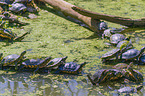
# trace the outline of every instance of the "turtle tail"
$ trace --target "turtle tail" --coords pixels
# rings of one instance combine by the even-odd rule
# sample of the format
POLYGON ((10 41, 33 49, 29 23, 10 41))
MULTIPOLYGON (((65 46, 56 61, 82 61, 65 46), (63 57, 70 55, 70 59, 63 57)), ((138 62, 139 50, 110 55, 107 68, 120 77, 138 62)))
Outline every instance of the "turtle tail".
POLYGON ((14 41, 19 41, 23 40, 26 35, 31 33, 29 32, 25 32, 24 34, 15 38, 14 37, 14 41))
POLYGON ((90 81, 93 85, 96 85, 96 83, 94 82, 90 76, 90 74, 87 74, 87 76, 90 81))

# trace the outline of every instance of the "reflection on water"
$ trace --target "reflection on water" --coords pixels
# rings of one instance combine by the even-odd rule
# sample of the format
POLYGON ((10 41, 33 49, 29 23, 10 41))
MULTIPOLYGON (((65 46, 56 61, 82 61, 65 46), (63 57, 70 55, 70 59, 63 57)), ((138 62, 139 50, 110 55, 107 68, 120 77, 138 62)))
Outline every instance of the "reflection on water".
MULTIPOLYGON (((121 87, 124 87, 124 84, 120 84, 112 83, 108 85, 102 85, 98 87, 94 86, 93 87, 87 78, 86 77, 84 81, 83 79, 77 80, 76 78, 77 76, 73 76, 61 75, 59 76, 63 78, 59 78, 61 79, 55 78, 59 75, 55 75, 49 76, 46 74, 40 74, 39 76, 32 79, 31 78, 32 74, 26 72, 24 73, 10 74, 12 75, 6 74, 0 75, 0 95, 11 95, 9 96, 16 95, 25 95, 29 96, 30 95, 34 96, 38 95, 47 96, 84 96, 88 96, 92 95, 99 96, 106 96, 107 94, 111 96, 118 96, 117 90, 121 87)), ((134 96, 138 95, 138 96, 143 95, 141 96, 145 95, 143 92, 144 89, 142 89, 140 95, 136 94, 135 92, 134 96)), ((84 76, 79 76, 78 77, 82 78, 84 76)), ((127 84, 126 86, 128 86, 127 84)))

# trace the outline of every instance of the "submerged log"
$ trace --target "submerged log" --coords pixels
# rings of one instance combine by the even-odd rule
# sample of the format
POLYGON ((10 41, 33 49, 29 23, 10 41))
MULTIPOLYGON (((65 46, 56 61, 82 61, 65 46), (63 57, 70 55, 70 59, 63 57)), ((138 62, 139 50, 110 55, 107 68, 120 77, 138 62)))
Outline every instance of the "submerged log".
POLYGON ((102 14, 95 12, 90 11, 80 8, 76 6, 73 6, 72 9, 81 14, 85 16, 91 17, 95 19, 100 19, 115 23, 119 24, 132 28, 145 28, 145 18, 137 19, 133 19, 127 18, 116 16, 110 15, 102 14))
POLYGON ((99 19, 95 19, 91 17, 85 16, 73 10, 72 7, 75 6, 63 0, 39 0, 46 3, 53 7, 55 9, 62 12, 64 15, 69 16, 78 20, 85 24, 93 31, 98 32, 103 32, 99 30, 98 26, 101 21, 99 19))

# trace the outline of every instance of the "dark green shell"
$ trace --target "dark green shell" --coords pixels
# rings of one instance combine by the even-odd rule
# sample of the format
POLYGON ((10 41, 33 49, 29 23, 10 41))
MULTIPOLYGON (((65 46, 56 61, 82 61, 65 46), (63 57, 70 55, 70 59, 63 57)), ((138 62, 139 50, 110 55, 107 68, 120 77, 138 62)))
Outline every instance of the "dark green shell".
POLYGON ((124 41, 121 41, 118 43, 116 47, 119 48, 123 45, 127 45, 127 48, 125 49, 129 49, 133 47, 132 43, 131 42, 127 40, 122 40, 124 41))
POLYGON ((58 69, 60 72, 61 73, 75 74, 77 74, 81 73, 82 69, 86 64, 86 62, 85 62, 81 64, 77 64, 74 62, 68 62, 63 65, 60 65, 58 69))
POLYGON ((122 34, 113 34, 110 38, 110 42, 113 44, 118 44, 119 42, 124 40, 125 38, 126 37, 122 34))
POLYGON ((107 37, 105 38, 111 37, 112 33, 111 35, 111 30, 110 29, 106 29, 106 31, 105 29, 102 35, 103 40, 105 37, 107 37))
POLYGON ((140 62, 144 64, 145 64, 145 54, 143 54, 140 58, 140 62))
POLYGON ((140 51, 136 49, 132 49, 128 50, 122 54, 122 59, 128 59, 126 60, 131 59, 132 59, 136 58, 142 54, 144 52, 145 48, 144 46, 140 51))

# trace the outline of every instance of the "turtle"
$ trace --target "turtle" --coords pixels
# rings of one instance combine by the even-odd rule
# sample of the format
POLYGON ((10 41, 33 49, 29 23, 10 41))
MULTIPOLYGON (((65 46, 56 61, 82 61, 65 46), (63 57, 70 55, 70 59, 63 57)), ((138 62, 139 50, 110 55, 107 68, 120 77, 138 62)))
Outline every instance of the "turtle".
POLYGON ((119 49, 115 48, 117 49, 112 49, 112 50, 102 55, 101 59, 102 59, 104 63, 105 61, 110 59, 114 57, 116 57, 116 60, 118 60, 118 56, 120 53, 121 52, 120 49, 119 49))
POLYGON ((143 85, 140 85, 135 88, 136 87, 127 87, 119 88, 121 89, 117 90, 118 94, 123 93, 127 93, 129 96, 129 93, 137 93, 137 91, 140 91, 143 87, 143 85))
POLYGON ((9 8, 9 10, 16 13, 20 13, 20 15, 23 13, 27 10, 27 8, 24 4, 20 3, 14 3, 11 5, 13 6, 9 8))
POLYGON ((106 38, 110 38, 112 34, 111 35, 111 30, 110 29, 106 29, 106 31, 105 29, 102 35, 102 39, 106 38))
POLYGON ((51 57, 46 57, 48 58, 45 58, 45 60, 36 59, 38 60, 33 59, 29 59, 23 62, 22 63, 19 69, 19 70, 23 68, 36 68, 36 71, 35 69, 34 74, 37 70, 38 71, 39 68, 44 68, 51 59, 51 57))
POLYGON ((98 25, 98 30, 102 31, 103 30, 108 29, 107 23, 103 21, 101 21, 98 25))
POLYGON ((9 55, 5 57, 1 60, 1 66, 3 71, 3 66, 7 66, 15 64, 15 70, 19 69, 18 68, 18 66, 16 65, 21 64, 25 57, 24 56, 26 53, 26 51, 23 51, 20 55, 14 54, 9 55))
POLYGON ((5 6, 10 4, 14 1, 12 0, 0 0, 0 5, 4 5, 5 6))
POLYGON ((113 28, 110 30, 112 34, 120 33, 126 29, 123 28, 113 28))
POLYGON ((62 58, 55 58, 51 60, 51 61, 47 63, 46 68, 51 69, 57 69, 59 65, 64 64, 65 64, 66 60, 68 57, 69 56, 66 56, 62 58))
POLYGON ((142 47, 140 51, 136 49, 130 49, 123 53, 121 53, 120 59, 122 60, 123 59, 128 60, 136 58, 137 62, 138 62, 145 49, 145 47, 142 47))
POLYGON ((21 41, 24 37, 25 36, 31 32, 27 31, 29 32, 26 32, 20 36, 16 36, 16 34, 14 34, 11 30, 3 28, 0 28, 0 37, 3 39, 7 39, 11 41, 21 41))
POLYGON ((107 82, 108 81, 112 81, 117 80, 123 77, 122 71, 117 69, 100 69, 99 71, 98 69, 96 73, 95 71, 95 74, 91 77, 89 73, 87 76, 89 80, 90 80, 93 85, 95 85, 107 82))
POLYGON ((61 64, 58 68, 54 73, 60 74, 59 73, 73 74, 77 74, 81 73, 82 69, 86 64, 86 62, 84 62, 80 64, 78 64, 74 62, 68 62, 64 64, 61 64))
POLYGON ((119 33, 111 35, 110 39, 110 43, 115 45, 119 43, 121 41, 125 39, 125 36, 122 34, 117 34, 119 33))
POLYGON ((145 54, 142 54, 140 58, 139 62, 145 64, 145 54))

